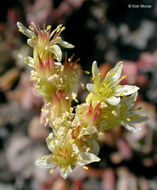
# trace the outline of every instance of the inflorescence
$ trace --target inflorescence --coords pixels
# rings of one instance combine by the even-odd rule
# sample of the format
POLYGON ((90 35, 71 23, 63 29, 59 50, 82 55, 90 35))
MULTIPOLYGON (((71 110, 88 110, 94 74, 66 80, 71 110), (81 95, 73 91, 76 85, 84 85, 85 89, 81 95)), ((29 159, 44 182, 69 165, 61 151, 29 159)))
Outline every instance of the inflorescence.
POLYGON ((133 109, 138 93, 138 87, 129 85, 121 85, 120 81, 126 78, 125 74, 121 77, 123 62, 118 62, 115 67, 108 72, 104 78, 101 77, 96 61, 93 62, 92 69, 92 84, 88 83, 86 87, 89 92, 85 102, 74 107, 72 107, 72 101, 78 103, 77 99, 78 89, 80 85, 82 70, 77 60, 73 62, 72 57, 68 59, 66 57, 63 64, 61 63, 62 57, 62 51, 60 47, 61 46, 65 48, 73 48, 73 45, 61 39, 60 34, 66 28, 60 25, 51 32, 51 26, 49 25, 41 29, 32 22, 28 29, 19 22, 17 22, 18 30, 28 37, 27 44, 33 48, 33 57, 24 57, 20 54, 19 57, 23 59, 25 63, 32 67, 30 79, 35 83, 35 88, 38 93, 44 100, 44 104, 42 110, 42 116, 45 126, 51 126, 52 131, 46 139, 47 146, 51 153, 42 157, 35 162, 36 166, 43 168, 50 168, 50 173, 51 175, 56 168, 60 168, 60 173, 63 178, 66 178, 78 164, 84 169, 88 169, 87 164, 100 161, 98 155, 99 151, 98 136, 111 128, 118 126, 122 126, 134 132, 138 131, 134 126, 135 123, 139 123, 147 120, 147 117, 142 116, 137 113, 138 109, 133 109))

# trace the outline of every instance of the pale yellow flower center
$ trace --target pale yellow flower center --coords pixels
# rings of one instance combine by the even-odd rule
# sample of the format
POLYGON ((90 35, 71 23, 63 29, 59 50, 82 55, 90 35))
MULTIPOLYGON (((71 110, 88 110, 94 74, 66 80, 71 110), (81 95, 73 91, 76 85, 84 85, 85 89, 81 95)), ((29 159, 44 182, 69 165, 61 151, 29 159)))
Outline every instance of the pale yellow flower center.
POLYGON ((117 88, 117 82, 115 82, 110 78, 105 78, 100 85, 100 86, 97 87, 96 92, 98 94, 104 97, 108 98, 114 96, 117 88))
POLYGON ((54 151, 52 156, 54 161, 60 166, 67 167, 69 165, 70 165, 74 164, 76 160, 76 156, 73 152, 73 150, 71 144, 66 144, 65 148, 64 146, 60 146, 56 147, 54 151))

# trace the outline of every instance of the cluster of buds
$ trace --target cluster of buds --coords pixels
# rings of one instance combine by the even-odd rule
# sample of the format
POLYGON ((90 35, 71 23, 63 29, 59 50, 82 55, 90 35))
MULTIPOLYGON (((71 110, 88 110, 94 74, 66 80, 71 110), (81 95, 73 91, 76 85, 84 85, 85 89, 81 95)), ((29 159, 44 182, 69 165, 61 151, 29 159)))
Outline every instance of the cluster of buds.
POLYGON ((53 130, 46 139, 47 146, 51 153, 42 157, 35 162, 36 165, 42 168, 50 168, 50 173, 53 173, 54 169, 59 168, 61 176, 65 179, 71 173, 74 168, 78 165, 85 169, 88 169, 87 164, 100 161, 98 155, 99 151, 98 136, 110 128, 118 126, 123 126, 134 132, 138 131, 133 124, 145 121, 147 118, 140 115, 133 109, 138 93, 139 87, 127 85, 120 85, 120 81, 124 79, 127 76, 121 76, 121 74, 123 63, 119 61, 112 70, 108 72, 105 78, 102 78, 97 65, 96 61, 94 61, 92 66, 93 84, 87 84, 86 87, 89 92, 85 102, 72 108, 72 100, 78 103, 77 98, 78 89, 80 85, 81 77, 81 67, 78 62, 66 57, 64 62, 62 65, 62 52, 60 46, 67 48, 73 48, 73 45, 61 39, 60 34, 66 28, 61 25, 51 32, 51 26, 44 27, 41 29, 33 23, 27 28, 18 22, 17 25, 20 31, 29 38, 27 41, 28 45, 33 48, 33 57, 24 57, 21 55, 18 56, 24 60, 24 62, 32 67, 30 79, 35 83, 35 88, 39 95, 43 98, 44 102, 42 110, 42 116, 45 126, 48 126, 53 130))

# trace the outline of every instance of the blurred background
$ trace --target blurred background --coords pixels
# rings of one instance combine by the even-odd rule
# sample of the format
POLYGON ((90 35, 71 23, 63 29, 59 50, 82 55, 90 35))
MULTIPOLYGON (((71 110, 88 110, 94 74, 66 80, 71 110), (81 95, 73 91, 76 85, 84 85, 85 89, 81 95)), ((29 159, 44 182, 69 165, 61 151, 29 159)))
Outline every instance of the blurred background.
MULTIPOLYGON (((57 0, 4 0, 0 7, 0 190, 157 190, 157 122, 156 118, 157 96, 157 0, 151 0, 57 0), (117 61, 124 60, 123 74, 128 76, 123 82, 140 87, 138 99, 136 106, 141 108, 140 113, 149 117, 149 121, 136 126, 142 129, 137 135, 118 126, 108 131, 100 137, 99 142, 101 147, 99 155, 102 161, 89 165, 89 170, 85 171, 77 167, 67 180, 62 180, 56 170, 52 176, 47 169, 40 169, 34 166, 34 161, 49 152, 44 141, 50 131, 40 124, 40 110, 43 103, 41 98, 37 96, 29 79, 29 68, 18 59, 17 54, 21 53, 26 56, 32 55, 32 51, 26 44, 26 37, 19 33, 16 26, 17 20, 28 26, 32 20, 38 25, 49 24, 54 28, 61 23, 66 26, 66 30, 62 34, 62 38, 76 46, 73 50, 68 50, 68 56, 74 55, 75 59, 80 58, 80 63, 84 70, 90 70, 93 61, 97 60, 101 72, 104 76, 108 70, 114 66, 117 61)), ((80 89, 79 94, 79 103, 83 102, 87 94, 80 89)), ((82 79, 85 84, 90 80, 90 75, 84 75, 82 79)))

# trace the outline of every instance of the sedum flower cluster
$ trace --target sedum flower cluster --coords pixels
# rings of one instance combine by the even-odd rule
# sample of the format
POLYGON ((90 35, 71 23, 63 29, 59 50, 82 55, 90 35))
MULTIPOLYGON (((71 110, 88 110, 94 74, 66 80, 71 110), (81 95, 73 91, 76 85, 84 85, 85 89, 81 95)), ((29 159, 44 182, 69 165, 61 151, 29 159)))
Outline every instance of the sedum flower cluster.
POLYGON ((139 87, 127 85, 120 85, 120 81, 126 77, 125 75, 121 77, 121 73, 123 65, 123 62, 118 62, 114 68, 108 72, 105 78, 102 78, 95 60, 93 63, 92 68, 92 84, 87 84, 86 87, 89 92, 85 102, 74 107, 72 107, 72 100, 78 103, 77 98, 78 88, 80 87, 81 75, 82 72, 77 60, 73 61, 72 57, 68 59, 66 57, 62 65, 62 52, 61 47, 68 48, 73 48, 73 45, 61 39, 60 34, 66 28, 60 25, 51 32, 51 27, 50 25, 41 29, 33 23, 27 28, 19 22, 17 24, 19 31, 28 37, 27 44, 33 48, 33 56, 23 58, 23 55, 19 55, 24 61, 27 64, 32 67, 31 74, 31 79, 35 84, 35 88, 38 93, 44 100, 44 104, 41 111, 45 126, 51 126, 52 131, 46 139, 47 146, 51 153, 42 157, 35 162, 36 165, 42 168, 50 168, 51 175, 55 169, 59 168, 61 176, 65 179, 71 173, 74 168, 78 165, 85 169, 88 169, 87 164, 100 161, 98 155, 99 151, 98 136, 100 135, 110 128, 117 126, 122 126, 136 133, 137 129, 133 125, 146 120, 147 118, 140 115, 133 108, 138 94, 139 87))

